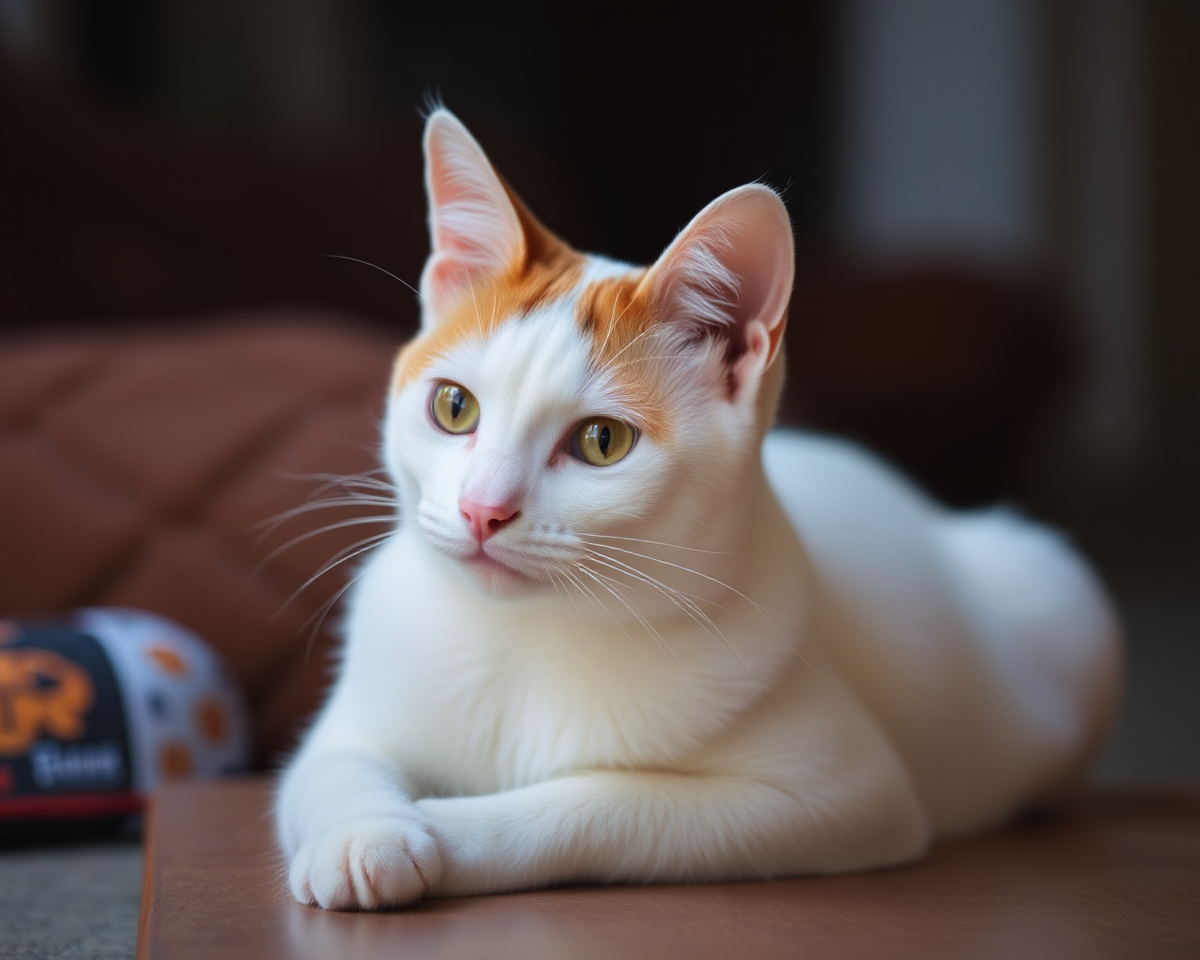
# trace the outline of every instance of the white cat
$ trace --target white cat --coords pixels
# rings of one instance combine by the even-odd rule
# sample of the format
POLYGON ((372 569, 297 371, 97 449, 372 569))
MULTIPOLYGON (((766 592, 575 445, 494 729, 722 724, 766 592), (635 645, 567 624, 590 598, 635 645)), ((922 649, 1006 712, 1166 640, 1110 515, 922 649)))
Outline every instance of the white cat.
POLYGON ((1117 624, 1087 567, 1055 535, 1002 512, 951 516, 855 447, 794 432, 769 433, 784 373, 780 345, 793 277, 792 229, 779 196, 760 184, 729 191, 703 210, 648 270, 576 253, 546 231, 509 191, 465 128, 444 109, 429 117, 425 142, 433 251, 422 277, 422 333, 398 355, 384 429, 385 461, 397 487, 397 530, 370 558, 349 600, 343 661, 330 698, 280 781, 277 828, 295 898, 333 908, 376 908, 436 896, 508 891, 565 882, 709 880, 839 872, 896 864, 920 856, 932 840, 987 828, 1078 779, 1110 721, 1120 676, 1117 624))

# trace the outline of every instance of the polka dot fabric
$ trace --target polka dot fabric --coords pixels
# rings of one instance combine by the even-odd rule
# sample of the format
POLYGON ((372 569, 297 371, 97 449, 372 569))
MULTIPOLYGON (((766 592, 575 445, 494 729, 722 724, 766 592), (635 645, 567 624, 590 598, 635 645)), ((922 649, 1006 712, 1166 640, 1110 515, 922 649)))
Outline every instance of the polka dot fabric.
POLYGON ((135 610, 94 608, 78 612, 75 627, 98 640, 116 674, 126 714, 134 789, 145 794, 164 781, 190 777, 209 778, 247 769, 251 756, 249 723, 242 695, 217 652, 190 632, 166 618, 135 610))

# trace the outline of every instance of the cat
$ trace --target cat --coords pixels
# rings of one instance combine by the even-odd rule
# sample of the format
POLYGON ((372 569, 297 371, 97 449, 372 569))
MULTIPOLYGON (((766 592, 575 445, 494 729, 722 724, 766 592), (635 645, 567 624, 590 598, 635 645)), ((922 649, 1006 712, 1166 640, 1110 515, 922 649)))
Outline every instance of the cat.
POLYGON ((424 139, 432 250, 420 280, 421 331, 397 356, 383 426, 383 458, 396 489, 397 527, 366 561, 348 602, 343 655, 329 698, 279 780, 276 826, 295 899, 328 908, 397 908, 422 898, 512 891, 570 882, 708 881, 850 872, 919 859, 933 840, 984 830, 1077 782, 1111 721, 1120 675, 1119 624, 1097 580, 1059 536, 1005 511, 951 515, 852 444, 771 428, 785 367, 781 347, 794 271, 791 224, 779 195, 761 183, 730 190, 702 210, 648 269, 574 251, 539 223, 502 180, 466 128, 442 107, 428 117, 424 139))

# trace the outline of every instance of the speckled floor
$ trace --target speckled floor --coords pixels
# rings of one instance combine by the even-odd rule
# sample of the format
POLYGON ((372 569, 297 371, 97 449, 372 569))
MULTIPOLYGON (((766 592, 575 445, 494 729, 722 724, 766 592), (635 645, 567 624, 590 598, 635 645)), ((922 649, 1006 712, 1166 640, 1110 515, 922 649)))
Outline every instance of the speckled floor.
POLYGON ((61 848, 0 851, 0 956, 8 960, 122 960, 133 957, 136 943, 142 869, 141 844, 127 842, 61 848))

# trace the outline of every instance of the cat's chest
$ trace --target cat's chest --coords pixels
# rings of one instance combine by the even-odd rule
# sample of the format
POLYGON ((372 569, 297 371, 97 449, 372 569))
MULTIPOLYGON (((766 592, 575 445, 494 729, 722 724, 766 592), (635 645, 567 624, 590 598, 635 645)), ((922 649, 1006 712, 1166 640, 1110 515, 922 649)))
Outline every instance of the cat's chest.
POLYGON ((601 666, 561 649, 552 651, 553 639, 503 638, 499 641, 465 638, 408 656, 391 671, 365 674, 359 679, 357 695, 364 714, 398 764, 424 781, 425 788, 440 793, 480 793, 523 786, 573 769, 619 767, 657 767, 679 759, 695 745, 694 702, 673 689, 678 685, 667 676, 656 696, 629 680, 630 671, 648 669, 644 663, 636 667, 619 654, 601 666))
POLYGON ((569 770, 604 768, 660 768, 678 763, 756 694, 734 678, 728 683, 714 682, 733 665, 727 654, 711 642, 690 653, 687 641, 666 631, 666 648, 651 637, 633 637, 612 624, 578 619, 551 596, 544 608, 514 608, 513 615, 489 614, 429 576, 398 577, 401 569, 412 570, 400 557, 384 557, 365 573, 353 605, 341 694, 384 750, 433 792, 481 793, 533 783, 569 770))

